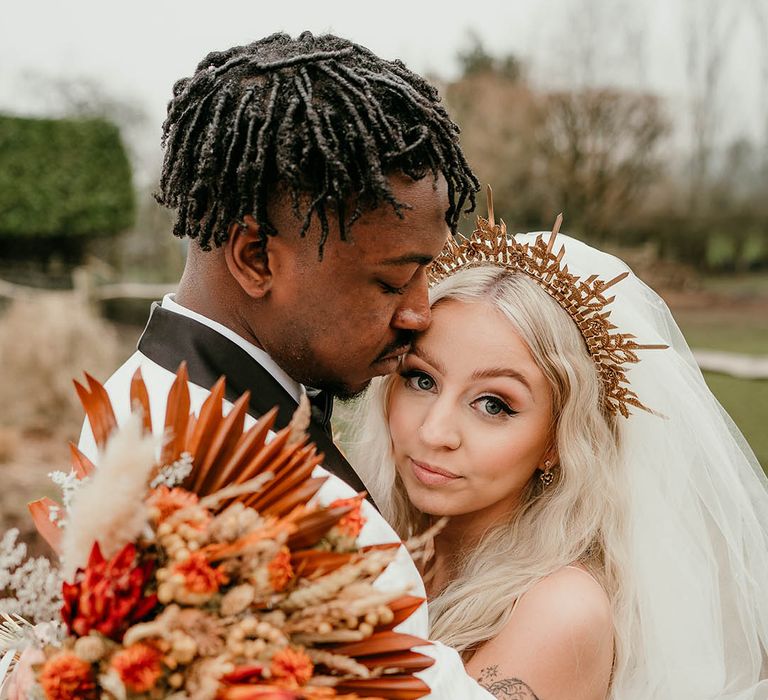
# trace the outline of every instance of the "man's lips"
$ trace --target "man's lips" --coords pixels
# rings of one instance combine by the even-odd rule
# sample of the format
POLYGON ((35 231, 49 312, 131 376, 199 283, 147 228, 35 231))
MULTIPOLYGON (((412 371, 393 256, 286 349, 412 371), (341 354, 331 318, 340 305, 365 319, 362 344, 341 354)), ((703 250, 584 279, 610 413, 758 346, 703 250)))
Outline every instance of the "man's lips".
POLYGON ((400 348, 390 352, 385 355, 380 357, 376 362, 380 362, 397 359, 399 357, 405 354, 410 350, 410 346, 404 346, 400 348))
POLYGON ((415 477, 424 484, 429 485, 442 485, 461 478, 459 475, 442 468, 410 458, 411 463, 415 477))

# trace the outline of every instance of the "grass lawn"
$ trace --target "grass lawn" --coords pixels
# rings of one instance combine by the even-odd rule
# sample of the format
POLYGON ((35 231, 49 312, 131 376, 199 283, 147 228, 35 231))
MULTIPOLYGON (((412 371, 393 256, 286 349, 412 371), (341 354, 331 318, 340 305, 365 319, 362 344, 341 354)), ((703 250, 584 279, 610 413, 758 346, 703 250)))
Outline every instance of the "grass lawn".
MULTIPOLYGON (((712 278, 703 281, 704 293, 711 296, 711 303, 683 304, 679 307, 671 300, 671 306, 676 319, 691 347, 704 350, 716 350, 755 355, 768 356, 768 274, 726 278, 712 278)), ((764 468, 768 473, 768 380, 747 380, 714 373, 705 373, 706 380, 715 395, 745 435, 764 468)))
POLYGON ((759 310, 717 309, 688 309, 675 312, 675 317, 684 334, 689 345, 694 349, 726 351, 754 355, 768 355, 768 306, 763 314, 759 310))
POLYGON ((712 373, 703 373, 712 391, 744 434, 762 465, 768 473, 768 380, 748 380, 712 373))

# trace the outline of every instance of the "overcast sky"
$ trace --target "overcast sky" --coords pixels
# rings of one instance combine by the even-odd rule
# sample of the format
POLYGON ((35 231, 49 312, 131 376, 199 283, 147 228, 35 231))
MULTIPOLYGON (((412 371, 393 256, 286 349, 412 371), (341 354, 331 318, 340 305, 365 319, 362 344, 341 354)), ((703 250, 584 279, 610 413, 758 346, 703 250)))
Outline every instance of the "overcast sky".
POLYGON ((754 23, 754 7, 768 11, 768 0, 449 0, 309 1, 203 0, 0 0, 0 112, 41 113, 54 111, 57 102, 48 92, 57 81, 89 80, 103 88, 104 93, 131 104, 146 117, 143 129, 148 144, 156 143, 173 81, 194 71, 195 65, 207 52, 245 43, 282 29, 294 35, 305 29, 318 33, 330 31, 355 40, 387 58, 401 57, 411 69, 449 79, 458 72, 457 52, 468 45, 470 32, 475 32, 493 54, 515 53, 529 61, 533 79, 542 84, 575 84, 587 78, 595 82, 615 82, 660 93, 669 99, 671 109, 684 110, 687 90, 685 45, 692 4, 724 7, 716 31, 728 31, 720 91, 724 139, 743 134, 758 138, 762 133, 768 76, 761 78, 760 34, 754 23))

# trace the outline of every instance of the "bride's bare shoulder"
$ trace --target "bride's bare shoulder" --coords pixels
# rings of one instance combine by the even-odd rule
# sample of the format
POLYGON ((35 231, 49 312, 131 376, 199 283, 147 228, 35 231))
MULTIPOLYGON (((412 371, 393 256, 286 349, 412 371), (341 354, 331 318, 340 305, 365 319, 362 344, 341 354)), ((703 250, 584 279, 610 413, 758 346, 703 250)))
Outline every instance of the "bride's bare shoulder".
MULTIPOLYGON (((468 663, 468 670, 483 683, 491 672, 497 678, 525 684, 531 692, 520 697, 569 698, 575 700, 591 700, 606 697, 613 658, 613 624, 610 600, 601 585, 582 568, 564 567, 538 582, 520 599, 510 619, 495 638, 483 645, 468 663)), ((505 698, 492 687, 487 686, 498 698, 505 698)))
POLYGON ((586 570, 575 566, 564 567, 544 578, 532 587, 520 600, 510 621, 516 618, 536 617, 542 624, 546 623, 552 627, 588 635, 601 632, 612 627, 611 603, 605 590, 586 570))

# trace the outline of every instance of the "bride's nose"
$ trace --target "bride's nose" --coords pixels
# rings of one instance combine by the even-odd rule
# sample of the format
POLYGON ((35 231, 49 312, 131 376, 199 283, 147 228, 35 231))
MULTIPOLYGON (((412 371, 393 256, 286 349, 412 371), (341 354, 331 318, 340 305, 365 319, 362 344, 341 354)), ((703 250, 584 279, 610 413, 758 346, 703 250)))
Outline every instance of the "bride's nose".
POLYGON ((461 444, 461 435, 456 416, 455 406, 444 396, 440 396, 431 405, 424 417, 418 431, 419 436, 426 445, 433 448, 457 449, 461 444))

